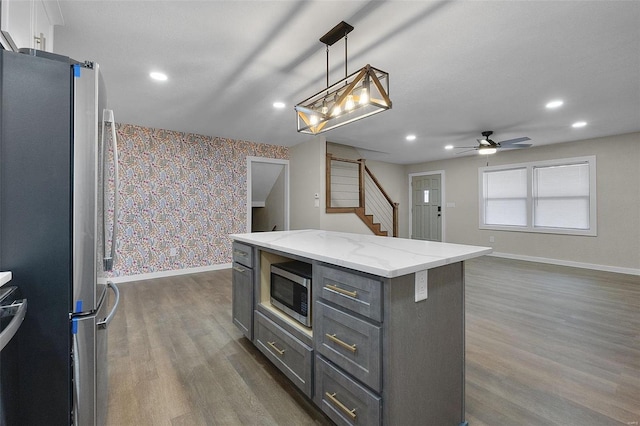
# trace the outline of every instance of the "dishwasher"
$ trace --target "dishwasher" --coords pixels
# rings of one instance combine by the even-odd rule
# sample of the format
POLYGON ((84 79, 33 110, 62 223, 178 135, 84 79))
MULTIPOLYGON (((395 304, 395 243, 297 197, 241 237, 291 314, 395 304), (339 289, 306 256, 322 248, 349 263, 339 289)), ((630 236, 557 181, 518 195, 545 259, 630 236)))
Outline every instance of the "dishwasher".
POLYGON ((2 286, 0 290, 0 426, 14 425, 19 424, 17 405, 18 398, 17 394, 19 377, 18 368, 19 346, 18 339, 14 338, 20 327, 25 316, 27 307, 27 299, 21 299, 18 287, 14 286, 2 286))

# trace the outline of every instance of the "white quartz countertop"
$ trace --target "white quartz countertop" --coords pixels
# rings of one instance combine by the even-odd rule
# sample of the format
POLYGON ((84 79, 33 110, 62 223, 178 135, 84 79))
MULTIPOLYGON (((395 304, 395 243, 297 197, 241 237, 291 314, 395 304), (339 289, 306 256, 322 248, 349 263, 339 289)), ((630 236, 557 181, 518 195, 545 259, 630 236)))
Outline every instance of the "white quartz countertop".
POLYGON ((484 247, 368 235, 317 230, 297 230, 238 234, 230 235, 234 240, 264 248, 271 249, 368 273, 388 278, 392 278, 481 256, 492 252, 491 247, 484 247))
POLYGON ((12 273, 10 272, 0 272, 0 287, 1 287, 12 279, 12 273))

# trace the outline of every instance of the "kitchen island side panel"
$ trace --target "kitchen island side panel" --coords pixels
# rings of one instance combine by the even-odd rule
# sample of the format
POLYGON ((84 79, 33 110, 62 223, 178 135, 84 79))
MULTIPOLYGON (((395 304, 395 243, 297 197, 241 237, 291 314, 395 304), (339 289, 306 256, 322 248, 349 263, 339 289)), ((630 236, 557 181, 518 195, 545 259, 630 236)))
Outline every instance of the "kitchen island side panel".
POLYGON ((464 421, 464 288, 463 263, 459 262, 428 270, 428 298, 415 303, 415 273, 388 280, 385 284, 384 340, 383 389, 383 425, 458 425, 464 421))

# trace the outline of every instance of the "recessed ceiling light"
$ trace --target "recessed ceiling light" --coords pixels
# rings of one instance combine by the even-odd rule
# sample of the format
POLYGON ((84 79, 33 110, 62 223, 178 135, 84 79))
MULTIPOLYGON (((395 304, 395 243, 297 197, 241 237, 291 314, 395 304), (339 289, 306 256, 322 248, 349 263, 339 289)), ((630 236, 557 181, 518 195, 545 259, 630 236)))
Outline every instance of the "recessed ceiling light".
POLYGON ((153 79, 159 81, 166 81, 168 78, 166 74, 159 72, 152 72, 148 75, 153 79))
POLYGON ((455 147, 452 145, 446 145, 444 148, 447 150, 451 150, 455 147))
POLYGON ((416 139, 416 135, 410 134, 412 135, 407 135, 406 138, 407 141, 415 141, 416 139))
POLYGON ((284 102, 274 102, 273 105, 274 108, 278 109, 282 109, 286 106, 284 102))
POLYGON ((554 109, 559 107, 563 105, 563 101, 561 100, 555 100, 551 101, 546 104, 546 108, 550 109, 554 109))
POLYGON ((573 129, 574 128, 578 128, 585 127, 587 124, 587 122, 583 121, 579 121, 572 124, 573 129))

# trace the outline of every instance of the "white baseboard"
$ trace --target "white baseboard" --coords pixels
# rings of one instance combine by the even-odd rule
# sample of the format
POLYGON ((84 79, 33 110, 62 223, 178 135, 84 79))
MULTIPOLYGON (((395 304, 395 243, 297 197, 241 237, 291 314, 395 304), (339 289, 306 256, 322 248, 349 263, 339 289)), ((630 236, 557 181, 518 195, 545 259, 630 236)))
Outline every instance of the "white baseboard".
POLYGON ((602 271, 619 273, 633 275, 640 275, 640 269, 595 264, 546 258, 538 257, 514 254, 506 253, 494 252, 488 255, 490 256, 511 259, 558 265, 565 266, 602 271))
POLYGON ((115 283, 120 283, 168 277, 173 276, 218 270, 231 268, 233 264, 229 263, 224 264, 213 265, 175 270, 160 271, 156 272, 125 276, 113 277, 108 280, 115 283))

